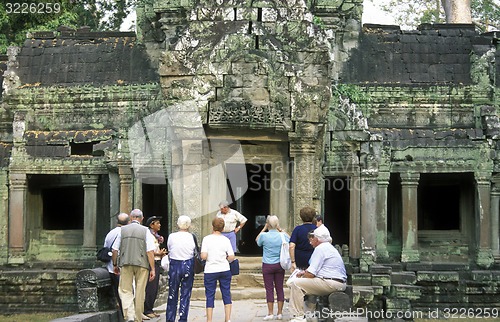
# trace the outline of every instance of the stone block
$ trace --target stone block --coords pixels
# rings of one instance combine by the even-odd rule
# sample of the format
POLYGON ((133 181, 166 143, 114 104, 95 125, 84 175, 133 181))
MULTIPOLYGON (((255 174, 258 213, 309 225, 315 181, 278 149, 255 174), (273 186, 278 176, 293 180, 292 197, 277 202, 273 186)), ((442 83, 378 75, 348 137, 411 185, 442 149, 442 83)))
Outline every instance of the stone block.
POLYGON ((345 312, 350 310, 352 306, 352 299, 350 296, 343 292, 333 292, 335 293, 331 293, 328 297, 329 309, 330 307, 331 312, 345 312))
POLYGON ((417 281, 420 282, 458 282, 459 280, 459 273, 457 272, 450 272, 430 271, 421 271, 417 272, 417 281))
POLYGON ((385 302, 387 310, 410 310, 411 308, 411 304, 409 299, 391 299, 387 298, 385 302))
POLYGON ((370 303, 373 302, 374 298, 374 292, 372 288, 373 287, 360 286, 358 287, 354 287, 353 290, 353 305, 357 307, 364 307, 370 303))
POLYGON ((391 274, 392 272, 392 268, 391 266, 379 265, 372 265, 370 268, 370 273, 373 274, 391 274))
POLYGON ((363 273, 359 273, 351 275, 352 285, 355 286, 370 286, 371 284, 371 274, 363 273))
POLYGON ((112 302, 113 294, 112 296, 111 281, 107 269, 103 267, 91 269, 85 269, 78 272, 76 278, 77 293, 79 310, 80 313, 89 312, 95 312, 110 309, 113 307, 112 302))
POLYGON ((420 298, 421 294, 421 287, 412 285, 392 285, 391 288, 390 293, 391 297, 401 298, 415 300, 420 298))
POLYGON ((373 274, 372 277, 371 284, 374 285, 379 286, 383 286, 387 287, 391 285, 391 276, 388 274, 373 274))
POLYGON ((391 283, 393 284, 397 284, 412 285, 416 283, 417 279, 415 272, 395 272, 391 274, 391 283))

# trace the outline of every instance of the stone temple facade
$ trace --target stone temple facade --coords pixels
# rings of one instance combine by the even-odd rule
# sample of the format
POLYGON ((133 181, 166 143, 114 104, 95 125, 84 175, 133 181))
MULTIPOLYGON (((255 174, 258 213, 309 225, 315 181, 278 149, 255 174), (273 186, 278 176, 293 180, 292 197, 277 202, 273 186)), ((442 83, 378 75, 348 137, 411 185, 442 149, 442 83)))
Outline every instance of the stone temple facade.
POLYGON ((54 309, 75 309, 74 275, 79 268, 96 266, 95 252, 114 223, 115 212, 141 208, 147 216, 162 216, 162 235, 175 230, 176 218, 183 213, 193 218, 193 230, 199 237, 209 233, 218 202, 226 198, 249 219, 238 242, 241 254, 258 254, 253 241, 266 214, 276 214, 287 231, 300 224, 299 209, 309 204, 319 210, 349 265, 352 284, 364 287, 365 303, 377 308, 404 309, 444 305, 467 306, 499 306, 498 281, 500 190, 500 123, 498 117, 500 58, 497 32, 479 34, 472 25, 423 25, 416 31, 403 31, 397 26, 361 25, 362 0, 286 0, 140 0, 137 9, 137 33, 93 33, 84 29, 34 33, 21 48, 11 48, 2 63, 3 81, 0 116, 0 263, 2 267, 0 296, 5 310, 42 309, 50 296, 59 296, 54 309), (34 296, 25 300, 21 295, 28 288, 34 296))

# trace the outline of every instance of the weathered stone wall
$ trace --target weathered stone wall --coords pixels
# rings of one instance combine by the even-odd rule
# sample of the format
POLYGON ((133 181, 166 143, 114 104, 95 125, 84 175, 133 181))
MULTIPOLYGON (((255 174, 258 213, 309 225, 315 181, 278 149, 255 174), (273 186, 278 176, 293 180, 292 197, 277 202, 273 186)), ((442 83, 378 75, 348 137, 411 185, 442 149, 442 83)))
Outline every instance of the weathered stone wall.
POLYGON ((101 32, 70 31, 34 33, 33 38, 25 41, 17 58, 19 63, 16 73, 22 84, 29 84, 33 86, 73 86, 79 84, 89 85, 93 84, 110 85, 118 85, 136 83, 147 83, 157 80, 156 66, 152 65, 142 46, 135 43, 135 33, 101 32))
POLYGON ((404 267, 398 264, 388 265, 373 265, 368 273, 355 273, 349 277, 353 287, 355 308, 362 308, 378 315, 382 310, 386 313, 385 317, 391 316, 395 318, 397 314, 407 314, 405 321, 420 318, 444 319, 446 312, 449 318, 454 311, 456 316, 463 316, 470 319, 474 317, 498 315, 498 311, 491 312, 498 309, 498 304, 500 300, 498 277, 500 270, 474 270, 466 264, 426 263, 413 263, 404 267))
POLYGON ((5 314, 19 312, 74 312, 78 311, 77 296, 75 281, 78 270, 66 270, 45 268, 45 269, 35 268, 30 269, 4 269, 0 270, 0 309, 5 314))
POLYGON ((471 74, 471 54, 477 54, 481 55, 493 45, 493 35, 478 35, 473 25, 421 25, 418 31, 401 31, 398 26, 364 25, 358 48, 353 49, 350 61, 342 76, 342 81, 348 83, 374 82, 379 83, 416 84, 429 84, 442 83, 470 85, 473 81, 471 74))

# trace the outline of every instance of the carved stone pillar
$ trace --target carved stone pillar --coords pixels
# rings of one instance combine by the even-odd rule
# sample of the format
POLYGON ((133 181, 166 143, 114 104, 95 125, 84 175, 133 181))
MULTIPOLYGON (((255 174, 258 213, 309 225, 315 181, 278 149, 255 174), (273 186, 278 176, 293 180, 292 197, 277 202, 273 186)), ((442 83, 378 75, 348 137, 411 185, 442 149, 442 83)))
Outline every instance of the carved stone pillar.
POLYGON ((371 173, 362 172, 361 211, 361 226, 362 250, 372 253, 376 245, 376 229, 377 191, 377 178, 371 173))
POLYGON ((361 242, 361 220, 360 216, 361 212, 361 182, 359 174, 359 171, 355 171, 355 173, 350 179, 350 221, 349 244, 349 256, 352 258, 360 258, 361 242))
POLYGON ((273 163, 272 167, 271 178, 271 182, 278 182, 280 184, 276 186, 280 188, 276 190, 272 184, 270 186, 271 190, 270 192, 271 196, 270 213, 278 216, 280 222, 280 226, 284 228, 289 227, 289 223, 290 219, 288 216, 289 212, 289 194, 292 190, 292 182, 288 175, 288 171, 286 171, 286 162, 281 161, 277 163, 273 163))
POLYGON ((119 177, 120 185, 120 211, 121 211, 129 214, 133 207, 133 200, 132 177, 132 170, 129 164, 120 164, 118 168, 119 177))
POLYGON ((24 253, 27 247, 25 230, 26 224, 26 203, 27 179, 25 173, 10 173, 9 178, 10 182, 9 193, 10 194, 9 201, 9 227, 8 231, 9 245, 9 254, 8 263, 13 264, 20 264, 24 263, 24 253))
POLYGON ((387 247, 387 225, 388 203, 387 204, 389 179, 390 173, 379 173, 377 184, 377 204, 376 208, 377 218, 376 217, 377 223, 376 249, 377 259, 386 259, 389 257, 387 247))
POLYGON ((314 180, 319 180, 319 172, 317 168, 315 150, 315 144, 307 142, 290 143, 290 154, 294 161, 293 172, 293 207, 294 215, 290 229, 302 223, 299 214, 300 209, 306 206, 315 207, 317 208, 314 191, 314 180))
POLYGON ((84 221, 83 244, 84 248, 95 249, 96 245, 96 233, 97 211, 97 190, 99 175, 81 175, 84 191, 84 221))
POLYGON ((479 200, 478 201, 479 206, 477 210, 476 223, 477 231, 478 233, 476 262, 479 266, 487 268, 493 264, 494 260, 491 247, 491 223, 490 208, 491 206, 490 202, 491 184, 488 173, 475 173, 476 182, 479 200))
POLYGON ((420 177, 419 173, 401 173, 402 197, 402 210, 403 214, 402 227, 402 247, 401 262, 418 262, 420 258, 418 247, 418 212, 417 203, 418 197, 417 192, 419 177, 420 177))
POLYGON ((203 197, 203 175, 207 173, 203 171, 202 162, 203 140, 183 140, 182 145, 184 153, 180 167, 182 167, 182 174, 175 177, 172 183, 172 194, 178 213, 172 216, 172 225, 176 228, 175 224, 179 215, 186 215, 190 217, 192 221, 192 231, 198 236, 202 236, 201 225, 203 197))
POLYGON ((492 252, 494 256, 500 256, 500 248, 499 231, 500 227, 499 223, 500 213, 500 178, 496 177, 492 179, 493 185, 491 191, 491 206, 490 210, 491 216, 491 244, 492 252))

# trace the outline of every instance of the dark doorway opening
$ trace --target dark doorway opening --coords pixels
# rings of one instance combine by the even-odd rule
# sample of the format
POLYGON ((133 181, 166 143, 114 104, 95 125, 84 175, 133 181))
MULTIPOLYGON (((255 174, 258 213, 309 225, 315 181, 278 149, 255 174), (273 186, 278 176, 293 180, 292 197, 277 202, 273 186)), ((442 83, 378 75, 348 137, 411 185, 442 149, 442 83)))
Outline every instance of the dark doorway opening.
POLYGON ((444 173, 442 174, 421 174, 418 190, 418 230, 460 230, 461 226, 461 220, 460 209, 461 201, 467 188, 473 186, 473 174, 460 174, 444 173))
MULTIPOLYGON (((148 217, 155 216, 159 216, 163 218, 160 220, 161 228, 159 234, 164 237, 166 243, 168 236, 170 225, 170 218, 168 208, 168 184, 148 184, 142 183, 142 198, 143 204, 144 224, 148 217)), ((166 247, 166 244, 164 245, 160 245, 160 247, 166 247)))
POLYGON ((325 186, 324 193, 324 224, 329 229, 333 240, 333 244, 344 245, 344 244, 349 245, 349 232, 350 226, 349 222, 350 212, 350 178, 345 176, 337 176, 335 177, 326 177, 324 181, 325 186))
MULTIPOLYGON (((248 220, 240 234, 238 242, 238 249, 241 254, 262 254, 262 249, 256 245, 255 239, 263 227, 262 222, 262 218, 268 215, 270 210, 271 173, 271 164, 246 164, 247 182, 248 186, 246 191, 241 198, 237 200, 230 205, 231 208, 237 210, 245 216, 248 220)), ((235 186, 231 186, 228 180, 228 200, 235 200, 231 194, 243 188, 247 185, 241 184, 241 187, 235 186)), ((229 164, 226 171, 232 171, 231 167, 238 167, 238 165, 233 165, 229 164)))

